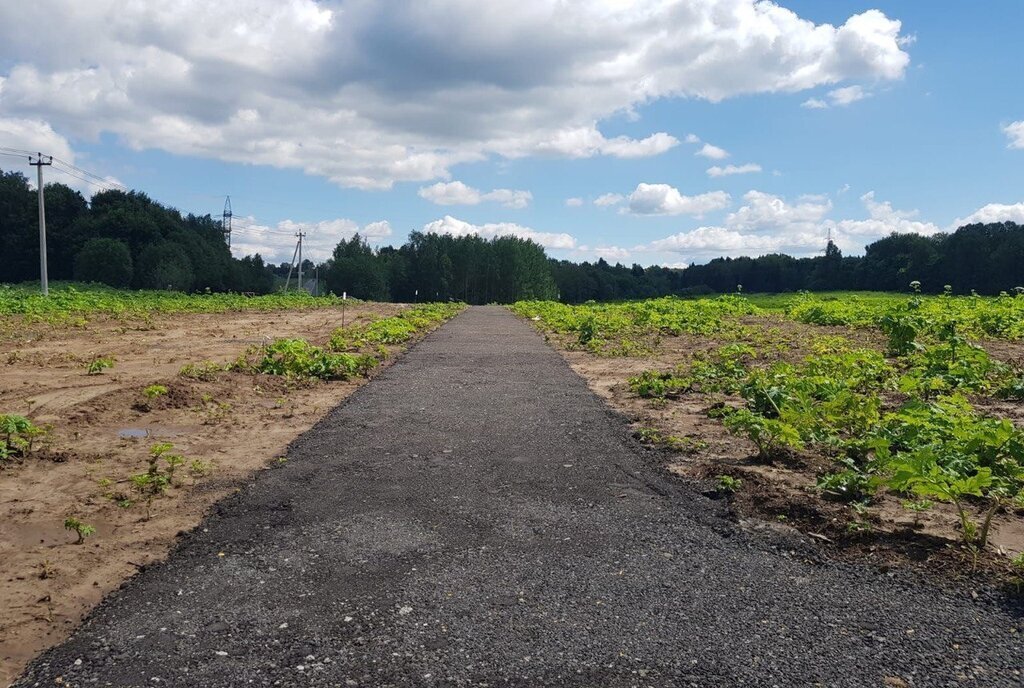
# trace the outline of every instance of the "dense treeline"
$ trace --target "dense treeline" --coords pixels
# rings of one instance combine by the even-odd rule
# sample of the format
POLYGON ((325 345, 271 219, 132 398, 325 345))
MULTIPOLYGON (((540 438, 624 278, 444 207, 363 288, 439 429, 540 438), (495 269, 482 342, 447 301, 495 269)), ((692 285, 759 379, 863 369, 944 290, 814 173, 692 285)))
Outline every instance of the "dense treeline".
POLYGON ((524 299, 554 299, 557 293, 549 262, 542 247, 531 241, 512 236, 500 237, 487 240, 475 235, 453 236, 413 232, 406 243, 397 249, 389 246, 375 251, 358 236, 338 244, 332 257, 321 270, 327 290, 337 293, 346 292, 361 298, 407 302, 430 300, 457 300, 477 304, 495 302, 508 303, 524 299))
MULTIPOLYGON (((152 200, 140 192, 104 191, 93 196, 89 204, 79 192, 61 184, 46 184, 48 271, 50 279, 106 283, 117 287, 252 292, 265 293, 273 289, 273 278, 259 256, 233 259, 222 237, 220 223, 209 216, 183 215, 152 200)), ((0 171, 0 245, 4 250, 0 266, 0 282, 14 283, 39 279, 37 196, 22 173, 0 171)))
POLYGON ((577 264, 566 261, 553 261, 553 273, 563 301, 577 303, 587 300, 620 300, 673 294, 678 295, 734 292, 739 284, 746 292, 770 292, 850 290, 906 291, 911 281, 920 281, 925 292, 940 293, 949 284, 956 293, 998 294, 1024 284, 1024 226, 1008 223, 966 225, 952 233, 926 237, 914 234, 893 234, 866 246, 865 256, 845 257, 830 241, 824 255, 806 258, 775 254, 754 258, 719 258, 702 265, 693 265, 681 270, 653 267, 610 265, 604 261, 577 264))
MULTIPOLYGON (((457 237, 413 232, 403 246, 374 249, 358 236, 340 242, 328 260, 318 266, 307 260, 303 262, 304 279, 320 274, 320 292, 346 293, 357 298, 400 301, 458 300, 475 303, 557 298, 572 303, 735 291, 740 284, 748 292, 852 290, 905 290, 910 281, 919 280, 926 292, 940 292, 947 283, 960 293, 996 294, 1024 284, 1024 227, 1011 223, 965 226, 953 233, 929 237, 896 233, 866 246, 865 256, 845 257, 831 241, 823 255, 803 259, 777 254, 753 258, 723 258, 681 269, 549 260, 540 245, 511 235, 487 240, 475 235, 457 237)), ((47 184, 46 196, 50 279, 101 282, 119 287, 268 293, 279 287, 290 265, 267 266, 259 255, 233 259, 223 239, 219 222, 209 216, 184 215, 137 192, 106 191, 96 194, 88 203, 80 193, 60 184, 47 184)), ((24 174, 0 172, 0 283, 38 280, 37 200, 24 174)))

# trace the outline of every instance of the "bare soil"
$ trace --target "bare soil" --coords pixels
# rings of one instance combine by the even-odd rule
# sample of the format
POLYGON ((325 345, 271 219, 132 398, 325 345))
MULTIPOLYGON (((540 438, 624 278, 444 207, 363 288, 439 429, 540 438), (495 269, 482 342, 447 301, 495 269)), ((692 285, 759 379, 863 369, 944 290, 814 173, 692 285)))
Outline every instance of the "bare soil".
MULTIPOLYGON (((770 465, 757 460, 754 444, 731 434, 708 412, 718 404, 740 405, 742 400, 719 394, 690 393, 673 400, 642 399, 630 391, 627 379, 649 369, 668 370, 690 363, 696 353, 714 350, 734 339, 685 335, 659 338, 649 356, 601 357, 574 345, 573 339, 556 335, 547 336, 591 389, 631 421, 639 437, 653 429, 662 439, 665 469, 684 479, 696 481, 709 494, 729 499, 736 517, 749 524, 769 523, 776 528, 796 528, 826 544, 837 556, 875 564, 884 569, 895 567, 956 579, 1003 583, 1013 580, 1008 560, 1024 550, 1024 510, 1007 508, 995 517, 990 540, 994 549, 977 559, 960 546, 959 523, 953 505, 937 504, 916 518, 897 495, 881 492, 863 515, 844 502, 830 500, 814 487, 819 476, 838 470, 830 458, 807 452, 794 453, 770 465), (717 492, 715 485, 721 474, 742 479, 742 488, 732 495, 717 492)), ((764 354, 761 363, 782 360, 797 362, 809 355, 811 342, 822 336, 842 336, 862 347, 885 350, 884 336, 872 330, 807 325, 772 316, 741 318, 741 323, 752 330, 750 338, 764 354)), ((1022 403, 976 398, 975 405, 984 412, 1024 423, 1022 403)), ((1024 359, 1024 344, 1004 341, 982 342, 991 355, 1006 362, 1024 359)))
MULTIPOLYGON (((0 413, 17 413, 54 429, 44 445, 21 463, 0 466, 0 582, 0 686, 9 683, 38 652, 63 640, 95 604, 135 573, 165 556, 179 533, 195 527, 212 504, 244 483, 255 472, 283 460, 288 445, 366 380, 300 384, 277 377, 223 371, 204 381, 179 376, 182 365, 207 361, 229 364, 251 345, 280 337, 302 337, 323 344, 343 320, 340 308, 303 311, 166 316, 147 321, 97 320, 80 327, 24 326, 19 320, 2 323, 0 345, 0 413), (151 519, 143 502, 119 507, 123 499, 137 501, 129 477, 146 470, 149 447, 155 442, 170 442, 187 460, 177 471, 174 487, 153 502, 151 519), (97 529, 82 545, 62 526, 66 517, 75 517, 97 529), (86 364, 97 356, 113 356, 116 365, 98 375, 86 375, 86 364), (142 390, 156 383, 168 387, 165 395, 148 400, 142 390), (188 468, 194 458, 210 466, 209 475, 190 475, 188 468)), ((404 306, 393 304, 353 304, 346 309, 346 324, 398 313, 404 306)))

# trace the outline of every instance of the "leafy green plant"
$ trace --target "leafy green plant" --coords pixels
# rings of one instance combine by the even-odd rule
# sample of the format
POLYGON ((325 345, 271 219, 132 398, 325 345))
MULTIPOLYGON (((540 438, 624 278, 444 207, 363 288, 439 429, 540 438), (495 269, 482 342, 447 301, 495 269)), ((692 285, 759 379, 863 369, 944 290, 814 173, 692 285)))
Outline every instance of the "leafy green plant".
POLYGON ((169 389, 165 386, 160 384, 154 384, 147 387, 143 390, 143 394, 147 399, 152 400, 158 398, 167 394, 169 389))
POLYGON ((200 478, 209 476, 213 471, 213 464, 210 462, 204 462, 198 459, 193 459, 189 465, 189 473, 192 477, 194 481, 200 478))
POLYGON ((253 370, 261 373, 307 379, 313 378, 326 380, 337 379, 346 379, 358 375, 365 375, 379 363, 371 355, 356 355, 345 353, 332 353, 313 345, 303 339, 279 339, 265 346, 253 348, 241 359, 236 363, 236 368, 253 370))
POLYGON ((151 515, 152 503, 155 497, 159 496, 165 493, 169 483, 167 476, 161 473, 153 474, 146 472, 147 473, 136 474, 131 476, 131 481, 135 489, 146 503, 146 516, 145 520, 151 520, 151 515))
POLYGON ((26 417, 14 414, 0 415, 0 437, 4 438, 0 446, 0 462, 12 458, 22 458, 32 453, 35 441, 49 433, 49 428, 36 425, 26 417))
POLYGON ((85 366, 88 375, 97 375, 102 374, 103 371, 114 367, 115 361, 114 357, 105 357, 101 356, 95 358, 85 366))
POLYGON ((86 537, 90 536, 95 533, 95 528, 83 522, 75 517, 70 517, 64 520, 64 526, 65 530, 74 531, 77 535, 77 539, 74 544, 82 544, 86 537))
POLYGON ((632 392, 641 397, 663 399, 679 397, 690 389, 691 381, 687 378, 679 377, 674 373, 649 370, 643 371, 640 375, 629 378, 628 383, 632 392))
POLYGON ((204 362, 187 364, 179 370, 180 377, 202 381, 211 381, 217 378, 217 376, 225 370, 225 366, 209 361, 202 361, 204 362))
POLYGON ((837 499, 847 501, 862 501, 869 498, 875 493, 878 481, 874 477, 864 470, 850 457, 844 456, 836 461, 841 465, 846 467, 842 470, 827 474, 819 477, 816 483, 817 488, 823 492, 837 499))
POLYGON ((889 483, 894 489, 914 494, 920 497, 937 499, 954 504, 959 517, 964 544, 979 549, 986 547, 991 521, 999 505, 998 496, 990 490, 993 483, 990 469, 983 467, 971 476, 958 475, 940 465, 931 451, 924 449, 913 454, 893 467, 894 471, 889 483), (968 507, 967 498, 971 496, 981 498, 987 496, 991 504, 980 527, 973 518, 968 507))
POLYGON ((767 418, 759 414, 746 409, 735 409, 723 416, 723 422, 726 428, 734 434, 744 436, 751 440, 757 447, 759 458, 766 460, 773 458, 786 450, 803 448, 803 444, 796 429, 780 420, 767 418))
POLYGON ((732 494, 738 491, 742 485, 742 479, 727 475, 720 475, 716 477, 717 489, 721 492, 728 494, 732 494))

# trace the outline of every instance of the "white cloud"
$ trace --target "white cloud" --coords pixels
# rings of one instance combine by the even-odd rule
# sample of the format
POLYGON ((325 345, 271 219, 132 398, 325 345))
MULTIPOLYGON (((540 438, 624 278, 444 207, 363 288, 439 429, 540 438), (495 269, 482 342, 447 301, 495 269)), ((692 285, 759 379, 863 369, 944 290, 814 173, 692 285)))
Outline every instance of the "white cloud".
POLYGON ((713 166, 707 169, 706 172, 710 177, 717 177, 741 174, 756 173, 761 172, 762 168, 759 164, 753 163, 749 163, 740 165, 713 166))
POLYGON ((957 218, 950 226, 951 231, 965 225, 979 223, 983 224, 1007 222, 1013 222, 1024 225, 1024 202, 1012 204, 1004 204, 992 203, 984 206, 963 218, 957 218))
POLYGON ((709 212, 727 207, 731 200, 730 195, 723 191, 708 192, 694 196, 684 196, 675 188, 666 184, 654 184, 640 183, 629 197, 629 212, 639 215, 672 215, 687 214, 699 217, 709 212))
POLYGON ((579 207, 584 204, 584 200, 579 197, 570 197, 565 200, 565 205, 568 207, 579 207))
MULTIPOLYGON (((59 134, 47 123, 39 119, 9 118, 0 117, 0 148, 14 148, 53 156, 59 160, 55 165, 49 166, 44 170, 44 185, 54 182, 61 183, 79 191, 88 198, 98 191, 121 186, 116 178, 108 176, 101 182, 64 165, 61 162, 76 166, 81 164, 67 139, 59 134)), ((28 165, 27 155, 17 157, 5 154, 0 157, 0 169, 21 171, 29 177, 30 184, 35 188, 36 178, 35 170, 28 165)), ((2 79, 0 79, 0 91, 2 91, 2 79)))
POLYGON ((651 243, 647 246, 651 250, 691 254, 702 254, 713 253, 717 255, 735 254, 746 252, 773 251, 778 250, 784 242, 778 237, 747 234, 717 226, 702 226, 690 231, 677 234, 651 243))
POLYGON ((734 229, 755 231, 780 230, 791 233, 812 231, 821 222, 832 207, 829 200, 805 199, 795 204, 789 203, 779 196, 753 190, 744 195, 745 205, 728 215, 725 222, 726 226, 734 229))
POLYGON ((711 159, 720 160, 729 157, 729 153, 721 148, 708 143, 705 143, 701 149, 695 153, 695 155, 702 156, 711 159))
POLYGON ((625 198, 622 194, 614 193, 605 193, 598 197, 593 201, 594 205, 601 207, 606 207, 620 204, 625 198))
POLYGON ((1012 122, 1001 129, 1009 139, 1008 148, 1015 149, 1024 149, 1024 120, 1012 122))
POLYGON ((688 144, 697 144, 701 142, 701 140, 696 134, 691 133, 686 135, 684 142, 688 144))
POLYGON ((893 232, 932 235, 942 230, 933 223, 914 220, 918 213, 917 211, 901 211, 893 209, 890 202, 876 202, 874 192, 871 191, 859 197, 870 215, 867 220, 841 220, 835 224, 835 229, 843 235, 861 237, 880 238, 893 232))
POLYGON ((845 106, 863 99, 871 95, 858 85, 831 90, 828 95, 831 102, 837 106, 845 106))
MULTIPOLYGON (((829 234, 840 249, 847 253, 860 252, 865 245, 896 232, 931 236, 943 230, 933 222, 918 219, 918 210, 896 210, 889 201, 877 201, 874 192, 866 193, 860 197, 868 218, 832 220, 825 217, 832 209, 827 197, 816 195, 803 195, 796 204, 790 204, 780 197, 752 190, 744 196, 745 205, 727 217, 723 226, 703 226, 635 247, 634 251, 665 253, 684 256, 687 260, 701 262, 720 256, 762 255, 774 252, 784 252, 794 256, 819 254, 824 248, 829 234)), ((945 231, 953 231, 964 224, 1011 222, 1024 223, 1024 202, 1012 204, 988 204, 966 217, 956 219, 945 231)))
POLYGON ((497 202, 508 208, 520 209, 527 207, 532 199, 532 195, 529 191, 505 189, 496 189, 489 192, 482 192, 459 181, 439 182, 430 186, 420 188, 418 192, 419 196, 437 205, 476 205, 482 202, 489 201, 497 202))
POLYGON ((547 249, 573 249, 576 245, 575 239, 571 235, 564 233, 549 233, 541 232, 513 223, 488 223, 478 226, 447 215, 440 219, 424 224, 423 231, 427 233, 447 234, 454 236, 479 235, 484 238, 490 238, 510 235, 532 240, 547 249))
POLYGON ((860 85, 854 85, 829 91, 826 96, 827 100, 816 98, 811 98, 805 101, 801 106, 811 109, 825 109, 833 106, 840 107, 844 107, 870 96, 870 92, 866 91, 860 85))
POLYGON ((291 261, 297 239, 296 234, 300 231, 306 234, 303 240, 303 258, 319 262, 328 259, 339 241, 349 239, 357 233, 372 244, 379 244, 392 235, 392 229, 387 221, 375 221, 362 226, 350 219, 342 218, 313 222, 300 222, 287 219, 272 225, 261 224, 252 216, 238 216, 233 230, 231 246, 232 252, 236 257, 258 253, 267 261, 274 264, 291 261))
POLYGON ((661 154, 679 142, 667 132, 652 132, 637 138, 603 136, 600 126, 606 119, 660 99, 686 97, 717 101, 746 94, 801 91, 851 80, 874 81, 899 79, 910 61, 901 44, 901 23, 874 9, 850 16, 842 25, 816 24, 774 3, 751 0, 643 0, 611 3, 526 0, 515 3, 470 3, 463 0, 346 0, 188 0, 159 4, 113 0, 0 2, 0 41, 5 56, 0 69, 0 118, 39 118, 70 139, 94 139, 107 132, 131 147, 223 160, 298 169, 348 187, 388 188, 396 181, 430 182, 451 179, 452 166, 497 156, 636 157, 661 154), (40 35, 61 37, 58 47, 36 39, 40 35))
POLYGON ((632 254, 631 250, 616 246, 599 246, 595 247, 579 246, 575 254, 578 257, 584 259, 588 257, 593 257, 602 258, 612 263, 625 261, 629 259, 632 254))

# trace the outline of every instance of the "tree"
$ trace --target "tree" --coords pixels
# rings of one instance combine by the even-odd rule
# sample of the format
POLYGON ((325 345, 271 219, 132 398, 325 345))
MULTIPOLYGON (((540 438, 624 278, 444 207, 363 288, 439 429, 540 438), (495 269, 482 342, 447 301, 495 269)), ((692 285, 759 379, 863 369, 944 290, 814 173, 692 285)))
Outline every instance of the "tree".
POLYGON ((74 276, 76 280, 84 282, 97 282, 120 288, 129 286, 132 280, 133 268, 130 251, 124 242, 105 238, 98 238, 87 241, 74 259, 74 276))
POLYGON ((139 258, 136 274, 135 283, 144 288, 173 290, 178 291, 188 291, 192 288, 194 276, 191 264, 187 256, 176 245, 169 242, 161 242, 143 250, 139 258))
POLYGON ((347 293, 356 298, 371 300, 386 300, 388 295, 385 266, 374 254, 373 250, 365 240, 357 233, 348 241, 342 240, 336 247, 331 258, 326 267, 324 276, 327 289, 336 294, 347 293))

